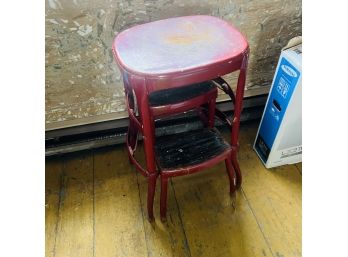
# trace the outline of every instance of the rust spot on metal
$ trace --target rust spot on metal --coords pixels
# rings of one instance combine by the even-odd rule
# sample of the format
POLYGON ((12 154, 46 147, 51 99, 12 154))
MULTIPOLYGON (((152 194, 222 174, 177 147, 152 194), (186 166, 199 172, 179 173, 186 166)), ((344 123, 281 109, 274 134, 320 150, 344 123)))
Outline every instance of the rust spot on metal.
POLYGON ((200 29, 199 33, 195 32, 195 28, 194 24, 190 22, 186 22, 186 23, 180 25, 181 31, 183 31, 179 34, 175 35, 170 35, 165 38, 165 41, 172 44, 177 44, 182 45, 191 44, 195 42, 202 41, 211 41, 213 38, 210 32, 208 31, 204 32, 203 34, 201 30, 200 29))
POLYGON ((209 40, 209 41, 213 38, 207 33, 203 33, 205 34, 187 35, 172 35, 165 38, 165 41, 172 44, 177 44, 182 45, 191 44, 198 41, 205 41, 209 40))

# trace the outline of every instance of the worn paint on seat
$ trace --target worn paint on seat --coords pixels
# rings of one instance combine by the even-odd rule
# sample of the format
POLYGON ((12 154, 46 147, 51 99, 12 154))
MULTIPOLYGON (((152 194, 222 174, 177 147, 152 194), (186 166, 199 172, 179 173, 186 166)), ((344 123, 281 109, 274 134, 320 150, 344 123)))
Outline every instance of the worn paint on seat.
POLYGON ((137 73, 148 74, 162 74, 193 69, 211 64, 225 61, 233 58, 246 50, 249 45, 241 33, 230 24, 220 19, 211 16, 197 15, 199 16, 180 17, 157 21, 133 27, 120 33, 116 38, 113 44, 113 48, 121 65, 126 69, 137 73))

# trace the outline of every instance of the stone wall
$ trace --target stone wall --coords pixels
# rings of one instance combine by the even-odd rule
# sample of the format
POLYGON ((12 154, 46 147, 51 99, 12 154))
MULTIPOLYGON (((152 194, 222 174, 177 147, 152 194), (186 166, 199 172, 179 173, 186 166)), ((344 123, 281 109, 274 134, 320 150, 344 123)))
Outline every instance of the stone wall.
MULTIPOLYGON (((301 0, 222 0, 218 1, 196 0, 96 0, 92 1, 80 0, 46 0, 46 86, 46 129, 58 128, 63 124, 69 126, 125 116, 125 108, 123 98, 123 87, 119 71, 112 56, 111 45, 114 38, 117 33, 134 25, 171 17, 199 14, 205 14, 219 17, 234 24, 248 39, 251 51, 247 84, 247 90, 270 85, 281 49, 290 38, 301 35, 302 15, 301 0)), ((226 78, 234 84, 234 75, 226 78)))

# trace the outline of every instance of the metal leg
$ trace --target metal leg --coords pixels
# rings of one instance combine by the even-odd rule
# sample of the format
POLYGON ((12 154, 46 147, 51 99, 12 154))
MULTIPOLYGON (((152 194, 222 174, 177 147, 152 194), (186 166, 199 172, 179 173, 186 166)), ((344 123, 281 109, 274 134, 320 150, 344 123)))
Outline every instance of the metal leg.
POLYGON ((225 161, 226 169, 229 179, 230 185, 230 193, 231 195, 235 192, 236 188, 236 175, 233 167, 231 162, 231 158, 227 158, 225 161))
POLYGON ((231 142, 231 146, 236 148, 237 150, 238 146, 238 139, 239 131, 240 119, 242 108, 242 104, 246 79, 246 73, 248 57, 249 56, 245 55, 243 60, 238 79, 236 94, 234 113, 232 121, 231 142))
POLYGON ((147 201, 148 217, 150 221, 154 221, 153 206, 154 199, 155 193, 156 184, 157 176, 155 175, 148 177, 148 190, 147 201))
POLYGON ((129 120, 128 135, 127 135, 129 138, 129 144, 133 151, 135 151, 136 146, 137 142, 138 130, 136 126, 132 120, 130 118, 129 120))
POLYGON ((144 151, 145 153, 146 165, 148 180, 148 191, 147 202, 148 216, 150 221, 154 221, 153 209, 153 205, 155 192, 156 180, 158 175, 155 162, 154 153, 155 134, 154 125, 154 121, 149 109, 148 100, 148 94, 146 90, 146 87, 144 78, 133 76, 131 83, 134 90, 137 101, 137 105, 139 109, 139 114, 142 125, 141 124, 142 130, 144 151))
POLYGON ((138 137, 138 129, 134 123, 134 122, 130 117, 129 122, 128 130, 127 134, 128 142, 128 147, 132 148, 131 149, 131 152, 129 148, 128 151, 129 163, 132 164, 133 164, 133 162, 130 157, 131 154, 135 154, 134 153, 136 149, 138 137))
POLYGON ((167 199, 167 195, 168 179, 167 177, 161 176, 161 188, 160 205, 160 212, 161 220, 164 221, 166 220, 166 213, 167 199))
POLYGON ((246 79, 246 75, 248 58, 248 54, 245 54, 240 71, 240 73, 238 79, 237 88, 236 92, 234 113, 232 121, 231 141, 231 145, 233 149, 231 156, 232 162, 233 167, 235 171, 237 180, 237 189, 239 189, 241 185, 242 181, 242 177, 241 172, 237 158, 237 152, 239 147, 238 142, 239 131, 241 111, 242 111, 242 104, 243 98, 246 79))
POLYGON ((214 98, 213 100, 209 101, 208 106, 209 111, 208 112, 208 126, 209 128, 213 128, 214 126, 215 115, 215 111, 216 99, 214 98))
POLYGON ((232 154, 232 163, 236 176, 236 187, 238 190, 241 186, 242 182, 242 176, 241 172, 237 158, 237 154, 238 153, 234 152, 232 154))

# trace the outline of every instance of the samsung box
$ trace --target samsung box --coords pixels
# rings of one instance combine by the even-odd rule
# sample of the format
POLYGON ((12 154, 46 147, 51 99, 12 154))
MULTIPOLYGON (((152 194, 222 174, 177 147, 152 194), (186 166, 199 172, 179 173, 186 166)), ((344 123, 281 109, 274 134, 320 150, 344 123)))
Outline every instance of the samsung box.
POLYGON ((281 53, 266 105, 257 134, 254 145, 254 149, 266 167, 270 168, 286 164, 298 163, 302 161, 302 73, 302 44, 300 43, 284 49, 281 53))

